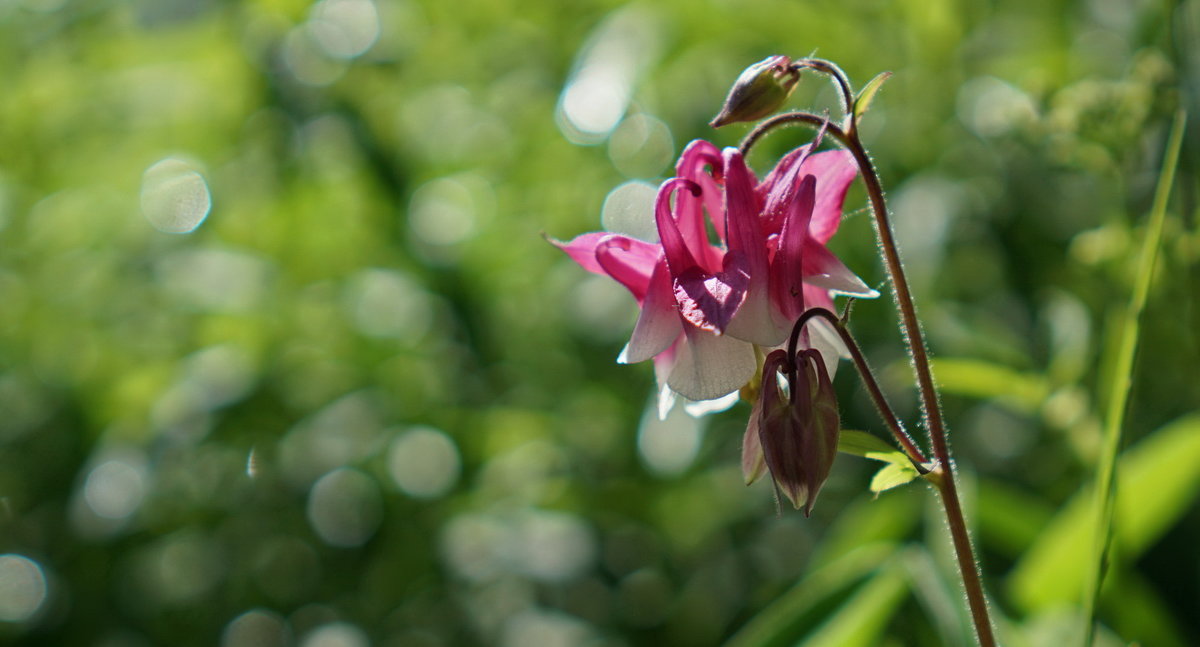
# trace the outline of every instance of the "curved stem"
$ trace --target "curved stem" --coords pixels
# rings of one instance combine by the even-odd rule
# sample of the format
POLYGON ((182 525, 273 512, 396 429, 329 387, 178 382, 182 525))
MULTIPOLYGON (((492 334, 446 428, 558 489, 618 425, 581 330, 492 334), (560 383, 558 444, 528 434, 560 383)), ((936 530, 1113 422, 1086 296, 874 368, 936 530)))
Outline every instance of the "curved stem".
POLYGON ((845 115, 853 115, 854 97, 848 77, 836 64, 828 60, 816 58, 804 58, 793 62, 792 69, 799 71, 803 69, 812 69, 828 76, 833 80, 839 91, 845 115))
POLYGON ((816 127, 823 127, 853 155, 859 167, 872 206, 876 232, 900 317, 904 336, 921 397, 923 418, 929 433, 934 456, 939 466, 930 474, 942 500, 978 640, 983 647, 995 647, 995 641, 980 576, 955 483, 953 466, 940 406, 928 355, 911 293, 899 255, 878 174, 855 131, 847 132, 814 114, 795 112, 776 116, 760 124, 743 141, 740 146, 744 155, 764 134, 778 127, 792 123, 801 123, 816 127))
POLYGON ((814 318, 821 318, 826 320, 833 326, 849 351, 857 369, 878 411, 891 432, 919 473, 924 474, 930 472, 926 466, 927 460, 915 443, 905 430, 888 402, 861 349, 842 320, 832 312, 823 308, 811 308, 803 313, 793 328, 788 347, 788 359, 795 357, 799 334, 803 327, 814 318))

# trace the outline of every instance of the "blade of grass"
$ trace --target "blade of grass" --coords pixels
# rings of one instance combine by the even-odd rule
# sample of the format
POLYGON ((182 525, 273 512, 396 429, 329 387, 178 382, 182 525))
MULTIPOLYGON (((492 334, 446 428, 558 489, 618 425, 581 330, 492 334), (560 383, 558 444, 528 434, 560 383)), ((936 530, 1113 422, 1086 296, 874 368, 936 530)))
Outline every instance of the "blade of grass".
POLYGON ((881 635, 908 593, 908 582, 900 559, 893 559, 886 564, 841 607, 828 618, 818 630, 801 643, 802 647, 866 647, 881 643, 881 635))
POLYGON ((753 618, 726 643, 724 647, 766 647, 795 643, 797 636, 802 636, 820 623, 821 619, 812 612, 831 600, 845 595, 846 591, 858 586, 895 554, 897 546, 889 541, 866 545, 824 565, 803 578, 795 587, 781 595, 771 604, 753 618))
POLYGON ((1176 114, 1168 141, 1142 248, 1130 302, 1120 321, 1120 339, 1109 391, 1108 405, 1104 423, 1104 440, 1097 468, 1095 495, 1095 543, 1093 557, 1088 569, 1084 591, 1084 616, 1083 646, 1091 645, 1094 637, 1096 607, 1107 564, 1107 555, 1111 542, 1113 513, 1116 486, 1115 475, 1138 338, 1140 315, 1144 309, 1160 245, 1168 200, 1176 169, 1187 115, 1181 110, 1176 114))
MULTIPOLYGON (((1200 498, 1200 412, 1176 419, 1156 430, 1120 455, 1117 468, 1122 486, 1117 493, 1114 509, 1115 521, 1113 525, 1115 556, 1113 572, 1119 573, 1118 567, 1136 562, 1182 519, 1200 498)), ((1085 484, 1051 519, 1040 521, 1042 529, 1033 544, 1023 551, 1008 578, 1009 599, 1024 614, 1032 616, 1054 611, 1081 600, 1092 556, 1088 550, 1094 527, 1094 500, 1091 484, 1085 484)), ((1075 620, 1077 638, 1080 620, 1075 620)))

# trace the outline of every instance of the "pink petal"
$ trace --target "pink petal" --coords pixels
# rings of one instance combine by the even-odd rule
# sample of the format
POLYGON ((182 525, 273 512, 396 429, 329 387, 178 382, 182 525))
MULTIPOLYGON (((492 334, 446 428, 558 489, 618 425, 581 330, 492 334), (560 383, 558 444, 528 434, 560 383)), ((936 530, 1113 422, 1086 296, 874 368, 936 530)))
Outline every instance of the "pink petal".
POLYGON ((803 289, 804 274, 803 263, 809 224, 815 199, 816 180, 811 176, 804 176, 799 182, 795 191, 788 191, 793 197, 786 212, 771 272, 772 290, 774 302, 787 321, 795 321, 803 312, 805 308, 803 289))
POLYGON ((822 244, 810 244, 805 247, 803 262, 804 282, 821 288, 835 294, 863 298, 878 298, 879 292, 869 287, 822 244))
POLYGON ((751 344, 726 336, 719 336, 685 325, 686 341, 676 346, 677 352, 674 365, 668 378, 668 384, 673 391, 686 398, 693 400, 703 400, 714 399, 739 389, 753 377, 757 369, 757 364, 751 344))
POLYGON ((650 279, 639 317, 630 340, 618 359, 619 363, 637 363, 656 356, 665 351, 682 334, 682 325, 672 289, 672 284, 665 260, 660 259, 650 279))
POLYGON ((765 202, 772 191, 788 176, 794 173, 798 166, 808 155, 812 144, 801 146, 789 152, 779 160, 756 189, 760 199, 765 202))
POLYGON ((779 233, 797 196, 800 185, 800 180, 803 176, 802 165, 811 149, 811 145, 806 145, 791 151, 772 169, 767 178, 757 189, 764 202, 763 219, 768 232, 779 233))
POLYGON ((719 236, 723 236, 723 223, 718 219, 721 191, 713 177, 722 173, 722 158, 717 148, 705 140, 694 140, 685 149, 676 165, 677 177, 694 183, 699 193, 679 192, 676 196, 675 212, 677 225, 689 250, 710 271, 719 265, 719 255, 715 254, 708 237, 702 206, 707 206, 719 236), (704 171, 706 166, 712 167, 712 175, 704 171))
POLYGON ((596 243, 593 257, 600 274, 606 274, 624 285, 640 303, 645 297, 651 274, 662 255, 661 246, 624 236, 608 234, 596 243))
POLYGON ((603 239, 613 234, 607 232, 591 232, 580 235, 568 242, 564 242, 553 238, 547 238, 550 242, 566 253, 575 261, 587 271, 598 274, 608 274, 599 264, 595 257, 595 251, 598 243, 603 239))
POLYGON ((698 190, 695 184, 682 178, 673 178, 664 182, 660 187, 655 206, 655 218, 661 244, 672 275, 677 277, 687 271, 697 267, 696 259, 689 249, 678 223, 671 212, 670 200, 672 193, 681 188, 689 190, 698 190))
POLYGON ((815 175, 817 182, 817 197, 809 232, 818 242, 825 243, 835 234, 839 226, 846 194, 857 173, 857 165, 851 153, 844 150, 832 150, 811 155, 802 164, 800 173, 815 175))
POLYGON ((786 325, 775 317, 770 302, 770 284, 766 237, 761 226, 754 191, 754 178, 737 148, 725 149, 726 190, 725 195, 726 229, 728 237, 727 264, 733 262, 746 268, 749 279, 745 301, 726 331, 735 337, 764 346, 775 346, 787 335, 786 325))

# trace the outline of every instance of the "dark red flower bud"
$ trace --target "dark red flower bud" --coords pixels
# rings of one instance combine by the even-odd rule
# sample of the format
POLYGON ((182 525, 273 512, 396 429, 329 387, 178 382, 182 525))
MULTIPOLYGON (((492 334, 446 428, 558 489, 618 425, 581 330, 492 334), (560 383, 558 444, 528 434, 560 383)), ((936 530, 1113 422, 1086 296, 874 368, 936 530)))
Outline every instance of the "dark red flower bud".
POLYGON ((775 350, 765 360, 760 394, 752 413, 743 443, 743 468, 748 482, 755 480, 763 473, 763 464, 769 470, 777 488, 799 509, 803 507, 806 516, 810 514, 820 489, 828 476, 836 456, 840 423, 835 391, 819 351, 805 348, 796 354, 794 371, 790 371, 786 350, 775 350))

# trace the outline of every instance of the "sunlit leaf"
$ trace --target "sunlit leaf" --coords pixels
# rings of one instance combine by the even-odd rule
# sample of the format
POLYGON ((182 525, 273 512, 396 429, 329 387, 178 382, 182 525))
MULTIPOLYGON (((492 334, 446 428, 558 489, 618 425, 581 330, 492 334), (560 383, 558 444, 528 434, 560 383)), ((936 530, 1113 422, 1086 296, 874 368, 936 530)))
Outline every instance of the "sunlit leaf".
POLYGON ((862 88, 855 100, 853 111, 855 121, 861 119, 862 115, 868 111, 875 96, 884 83, 893 74, 890 72, 882 72, 876 76, 862 88))
POLYGON ((909 483, 919 475, 911 464, 889 463, 877 472, 873 477, 870 483, 870 490, 877 495, 881 492, 909 483))
POLYGON ((890 462, 898 461, 903 462, 908 462, 907 457, 893 446, 876 436, 865 432, 852 430, 842 430, 839 437, 838 450, 840 452, 873 459, 890 462))

